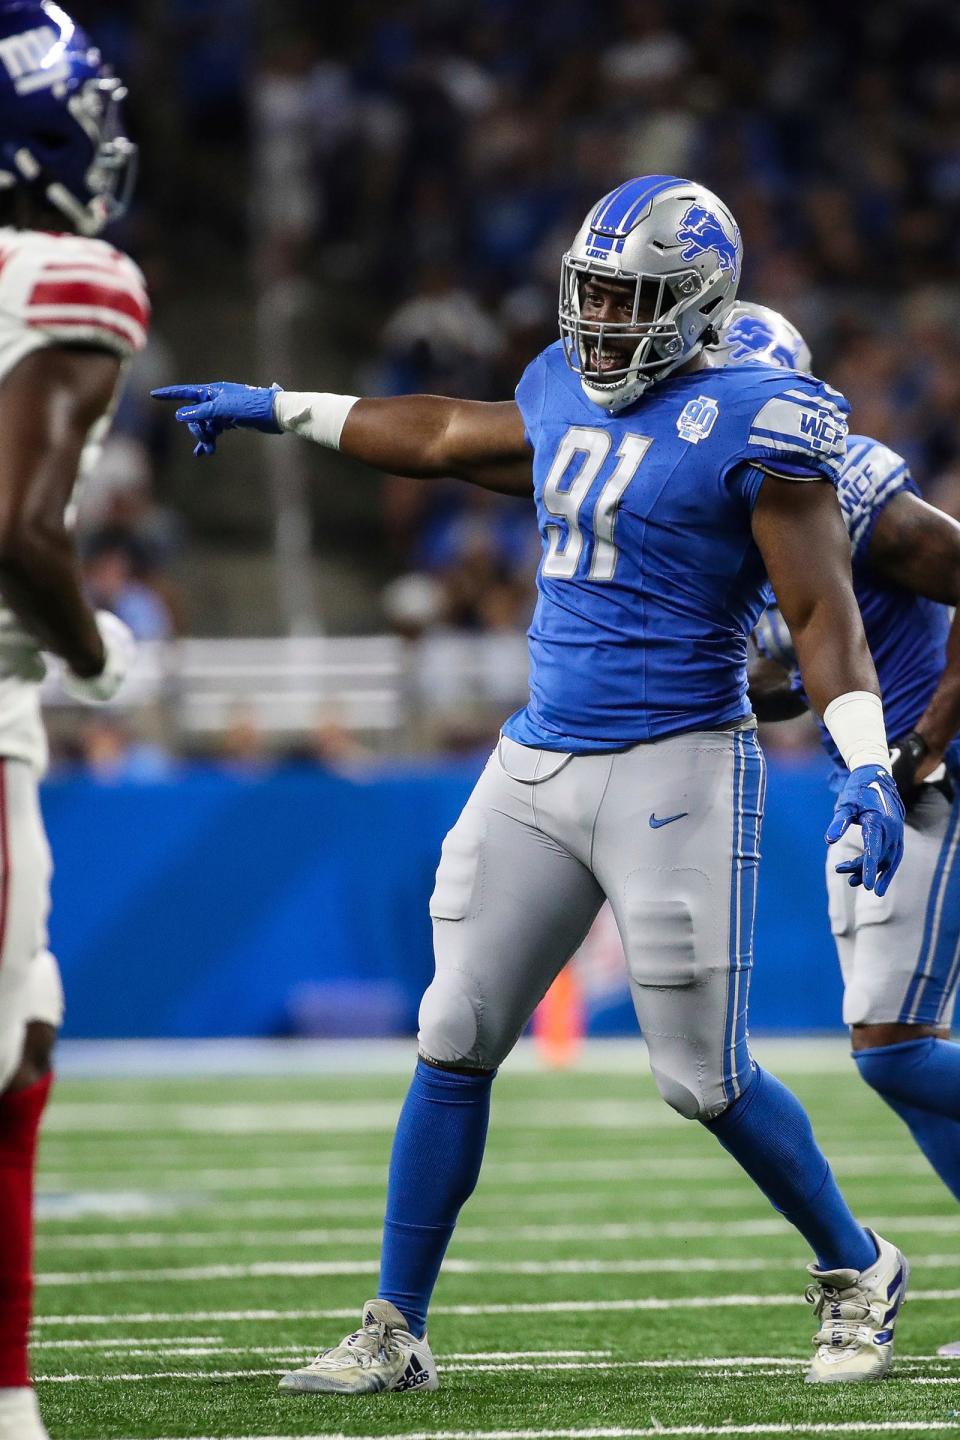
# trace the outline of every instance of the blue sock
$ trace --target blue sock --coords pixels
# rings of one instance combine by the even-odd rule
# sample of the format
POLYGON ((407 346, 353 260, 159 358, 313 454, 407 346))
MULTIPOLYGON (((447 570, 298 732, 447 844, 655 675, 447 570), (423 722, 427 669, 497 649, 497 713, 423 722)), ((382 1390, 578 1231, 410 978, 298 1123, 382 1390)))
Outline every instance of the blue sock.
POLYGON ((887 1103, 908 1126, 918 1146, 953 1195, 960 1201, 960 1121, 923 1110, 884 1097, 887 1103))
POLYGON ((930 1036, 886 1046, 853 1052, 853 1057, 865 1081, 889 1102, 896 1101, 960 1121, 960 1044, 930 1036))
POLYGON ((960 1106, 957 1099, 960 1082, 960 1045, 932 1037, 922 1037, 916 1040, 854 1052, 853 1057, 863 1078, 906 1123, 920 1149, 952 1193, 960 1200, 960 1106))
POLYGON ((456 1074, 419 1061, 399 1118, 391 1154, 378 1297, 394 1304, 404 1315, 413 1334, 419 1337, 425 1332, 428 1306, 460 1210, 475 1188, 481 1167, 487 1131, 493 1074, 456 1074))
POLYGON ((874 1264, 878 1254, 874 1242, 852 1214, 815 1139, 808 1116, 795 1096, 775 1077, 757 1066, 749 1085, 724 1113, 706 1124, 780 1213, 804 1236, 816 1255, 818 1268, 825 1270, 848 1268, 861 1272, 874 1264))

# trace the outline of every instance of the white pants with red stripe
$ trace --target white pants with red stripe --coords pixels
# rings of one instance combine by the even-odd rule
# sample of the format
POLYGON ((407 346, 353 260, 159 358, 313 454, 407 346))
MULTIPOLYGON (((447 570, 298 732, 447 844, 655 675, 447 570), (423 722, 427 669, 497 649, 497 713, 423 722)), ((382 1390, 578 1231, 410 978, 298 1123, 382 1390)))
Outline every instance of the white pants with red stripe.
POLYGON ((18 759, 0 759, 0 1091, 20 1064, 26 1025, 35 1020, 59 1027, 63 1014, 63 995, 57 963, 47 947, 47 920, 50 902, 51 857, 39 806, 37 774, 33 767, 18 759))

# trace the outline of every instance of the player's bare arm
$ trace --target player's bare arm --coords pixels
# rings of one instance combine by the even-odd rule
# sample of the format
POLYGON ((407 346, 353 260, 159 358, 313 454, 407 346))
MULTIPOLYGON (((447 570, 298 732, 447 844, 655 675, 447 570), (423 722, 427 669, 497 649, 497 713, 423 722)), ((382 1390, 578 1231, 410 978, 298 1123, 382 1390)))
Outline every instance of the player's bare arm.
POLYGON ((825 837, 834 844, 854 822, 862 826, 864 854, 835 867, 849 876, 851 885, 865 884, 883 894, 902 857, 902 803, 890 772, 879 685, 853 589, 849 541, 834 488, 826 482, 798 483, 768 475, 759 493, 753 513, 753 533, 793 641, 806 693, 832 736, 851 773, 825 837), (874 816, 858 810, 865 796, 876 795, 880 807, 874 816))
POLYGON ((454 477, 502 493, 524 496, 532 493, 532 452, 526 440, 522 415, 514 402, 479 402, 424 395, 382 399, 360 399, 348 414, 340 442, 340 451, 376 468, 417 478, 454 477))
POLYGON ((197 439, 196 455, 212 454, 219 436, 227 428, 252 428, 268 433, 287 431, 342 452, 376 469, 415 478, 454 477, 499 493, 528 497, 532 492, 532 452, 526 439, 523 419, 515 402, 481 402, 426 395, 364 399, 348 396, 292 392, 220 382, 166 387, 153 392, 156 398, 185 402, 177 409, 177 419, 187 423, 197 439))
POLYGON ((0 387, 0 432, 5 436, 0 455, 0 592, 41 646, 61 656, 77 677, 97 676, 104 668, 105 649, 94 613, 84 595, 74 543, 63 517, 76 481, 81 454, 92 426, 107 411, 118 379, 119 360, 104 351, 49 347, 25 357, 0 387))
MULTIPOLYGON (((868 553, 871 566, 878 577, 915 594, 954 607, 960 606, 960 524, 913 494, 905 491, 896 495, 882 510, 873 532, 868 553)), ((920 782, 937 768, 949 743, 960 733, 960 616, 954 616, 947 641, 945 669, 932 697, 913 730, 927 748, 916 764, 915 779, 920 782)))
POLYGON ((792 636, 805 688, 817 713, 822 716, 832 701, 849 692, 868 692, 879 697, 879 686, 852 586, 849 541, 834 489, 826 482, 797 483, 768 476, 761 487, 753 514, 753 534, 762 555, 782 613, 792 636))

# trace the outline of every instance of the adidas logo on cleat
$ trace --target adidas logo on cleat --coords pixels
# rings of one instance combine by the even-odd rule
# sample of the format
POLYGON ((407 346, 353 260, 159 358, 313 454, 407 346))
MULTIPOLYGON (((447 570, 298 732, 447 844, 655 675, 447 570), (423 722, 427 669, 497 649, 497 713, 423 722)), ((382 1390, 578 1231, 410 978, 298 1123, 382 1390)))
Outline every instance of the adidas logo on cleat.
POLYGON ((416 1355, 412 1353, 402 1376, 394 1388, 400 1391, 417 1388, 429 1380, 429 1373, 416 1355))

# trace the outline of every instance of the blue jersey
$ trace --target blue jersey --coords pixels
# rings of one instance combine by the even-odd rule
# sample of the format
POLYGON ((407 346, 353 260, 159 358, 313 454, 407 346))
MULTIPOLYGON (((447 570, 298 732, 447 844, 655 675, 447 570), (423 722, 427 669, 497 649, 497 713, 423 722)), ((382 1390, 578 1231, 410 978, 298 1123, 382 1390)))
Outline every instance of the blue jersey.
MULTIPOLYGON (((882 580, 870 570, 869 548, 876 522, 888 502, 901 492, 919 494, 904 460, 886 446, 865 436, 849 436, 847 456, 838 485, 838 494, 851 541, 854 584, 868 642, 878 674, 888 737, 892 742, 912 730, 926 708, 944 670, 950 617, 947 607, 882 580)), ((829 733, 820 725, 824 746, 837 767, 833 779, 845 778, 847 771, 829 733)))
POLYGON ((543 549, 538 575, 538 600, 529 633, 531 699, 504 726, 506 735, 523 744, 577 753, 611 750, 683 731, 720 728, 750 715, 746 676, 747 640, 764 605, 765 570, 751 531, 751 513, 764 478, 762 465, 799 479, 839 478, 846 436, 846 403, 840 395, 809 375, 758 365, 699 370, 666 378, 620 415, 611 415, 587 399, 556 343, 534 360, 518 384, 517 400, 534 454, 534 490, 543 549))

